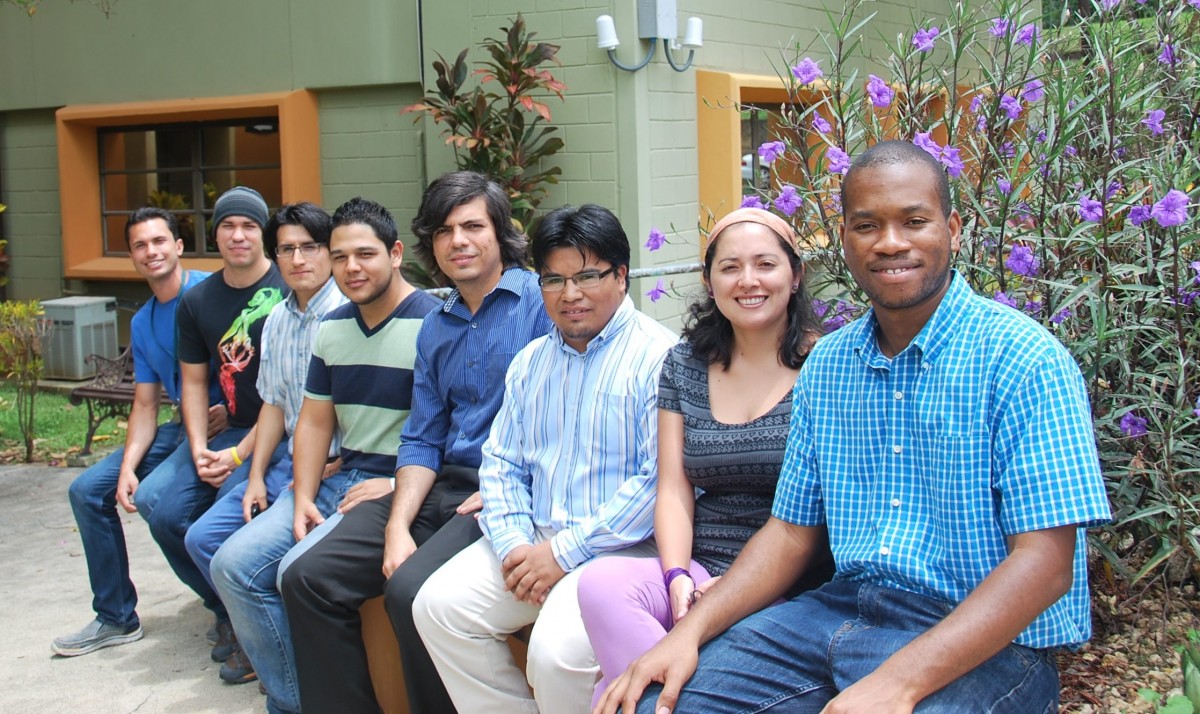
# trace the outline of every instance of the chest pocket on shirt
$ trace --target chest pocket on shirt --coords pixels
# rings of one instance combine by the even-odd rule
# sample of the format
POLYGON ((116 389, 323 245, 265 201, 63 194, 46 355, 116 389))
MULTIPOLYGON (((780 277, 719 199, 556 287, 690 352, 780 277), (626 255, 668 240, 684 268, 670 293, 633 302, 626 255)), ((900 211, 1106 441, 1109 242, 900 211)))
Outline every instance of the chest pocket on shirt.
POLYGON ((502 393, 505 387, 505 378, 510 364, 516 353, 512 351, 486 354, 485 361, 486 369, 484 387, 486 393, 498 392, 502 393))
POLYGON ((579 408, 586 409, 588 400, 595 399, 593 418, 581 420, 579 426, 582 445, 597 452, 618 453, 631 454, 636 448, 636 443, 640 414, 638 398, 632 395, 601 392, 592 395, 584 394, 579 408))

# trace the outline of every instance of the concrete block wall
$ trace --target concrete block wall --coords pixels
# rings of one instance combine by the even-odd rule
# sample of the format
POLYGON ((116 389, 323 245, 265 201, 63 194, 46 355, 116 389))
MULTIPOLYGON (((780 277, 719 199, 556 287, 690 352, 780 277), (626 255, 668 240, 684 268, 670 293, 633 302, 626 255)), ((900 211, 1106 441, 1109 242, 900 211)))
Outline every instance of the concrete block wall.
POLYGON ((0 217, 5 227, 4 236, 8 241, 6 251, 10 257, 8 271, 12 279, 7 288, 8 298, 15 300, 48 299, 60 296, 63 284, 62 274, 56 137, 53 110, 0 112, 0 185, 4 193, 0 200, 9 207, 0 217))

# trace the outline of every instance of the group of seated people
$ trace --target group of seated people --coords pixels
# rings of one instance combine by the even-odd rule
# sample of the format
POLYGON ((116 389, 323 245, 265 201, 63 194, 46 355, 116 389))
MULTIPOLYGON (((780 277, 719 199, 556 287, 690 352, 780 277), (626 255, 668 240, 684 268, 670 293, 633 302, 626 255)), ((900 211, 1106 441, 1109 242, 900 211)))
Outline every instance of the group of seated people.
POLYGON ((872 305, 865 317, 825 337, 812 310, 799 239, 787 221, 761 208, 738 208, 716 223, 701 246, 703 294, 690 304, 682 339, 635 308, 629 294, 630 243, 615 214, 595 204, 557 208, 540 219, 529 241, 514 227, 507 193, 487 176, 462 170, 430 183, 411 224, 417 261, 452 290, 444 302, 409 284, 401 272, 405 250, 392 215, 379 203, 355 197, 329 215, 312 203, 285 204, 272 217, 258 192, 238 186, 216 200, 211 225, 224 266, 212 276, 181 268, 182 245, 171 213, 147 207, 132 213, 125 230, 131 259, 155 295, 132 319, 136 389, 126 445, 77 477, 69 494, 85 550, 96 618, 79 632, 54 639, 53 652, 69 657, 142 638, 118 508, 142 514, 173 570, 216 616, 211 653, 225 682, 259 681, 269 712, 378 712, 359 615, 365 601, 382 595, 398 647, 411 712, 1057 712, 1058 682, 1052 651, 1084 642, 1091 635, 1084 529, 1109 519, 1083 379, 1066 349, 1032 319, 976 295, 952 267, 961 229, 942 166, 913 144, 884 141, 858 156, 843 181, 841 243, 849 270, 872 305), (526 671, 519 669, 506 638, 530 625, 526 671), (163 389, 180 407, 181 422, 156 423, 163 389))

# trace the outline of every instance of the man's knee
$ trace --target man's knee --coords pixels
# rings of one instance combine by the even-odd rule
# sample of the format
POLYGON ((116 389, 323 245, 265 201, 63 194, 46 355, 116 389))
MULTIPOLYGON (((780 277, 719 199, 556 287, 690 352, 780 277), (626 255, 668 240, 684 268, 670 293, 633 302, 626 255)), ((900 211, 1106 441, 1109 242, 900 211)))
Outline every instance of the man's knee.
POLYGON ((84 509, 98 510, 102 505, 106 492, 115 492, 115 479, 110 483, 103 483, 109 480, 95 470, 89 469, 73 480, 68 489, 68 497, 73 510, 78 511, 84 509))
POLYGON ((565 672, 579 672, 598 667, 594 653, 580 622, 578 627, 554 627, 552 632, 535 624, 530 636, 527 657, 527 673, 530 684, 536 691, 538 678, 552 679, 560 676, 565 672))
POLYGON ((184 535, 184 542, 185 548, 192 560, 199 562, 202 558, 213 555, 208 552, 210 548, 210 539, 204 529, 199 526, 200 522, 187 529, 184 535))
POLYGON ((423 583, 416 578, 406 577, 399 570, 386 581, 384 592, 385 608, 392 622, 412 622, 414 603, 423 583))

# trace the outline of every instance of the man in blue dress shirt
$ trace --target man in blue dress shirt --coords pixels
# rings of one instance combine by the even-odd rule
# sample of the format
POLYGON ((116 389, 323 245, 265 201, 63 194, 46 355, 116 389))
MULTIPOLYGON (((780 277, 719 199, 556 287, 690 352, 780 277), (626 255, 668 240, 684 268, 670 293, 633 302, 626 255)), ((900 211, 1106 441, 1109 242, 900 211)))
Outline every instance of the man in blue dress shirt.
POLYGON ((673 630, 611 686, 599 710, 632 712, 647 683, 662 682, 643 696, 637 712, 691 711, 888 712, 1057 712, 1058 682, 1052 650, 1081 643, 1091 635, 1084 529, 1111 517, 1098 461, 1085 385, 1077 365, 1063 345, 1029 317, 975 294, 950 264, 959 247, 961 219, 952 208, 945 171, 937 161, 909 142, 878 143, 855 160, 843 183, 843 249, 849 270, 872 304, 869 314, 820 341, 799 375, 788 445, 770 522, 751 540, 725 576, 673 630), (827 534, 837 566, 833 582, 770 608, 803 571, 827 534))

